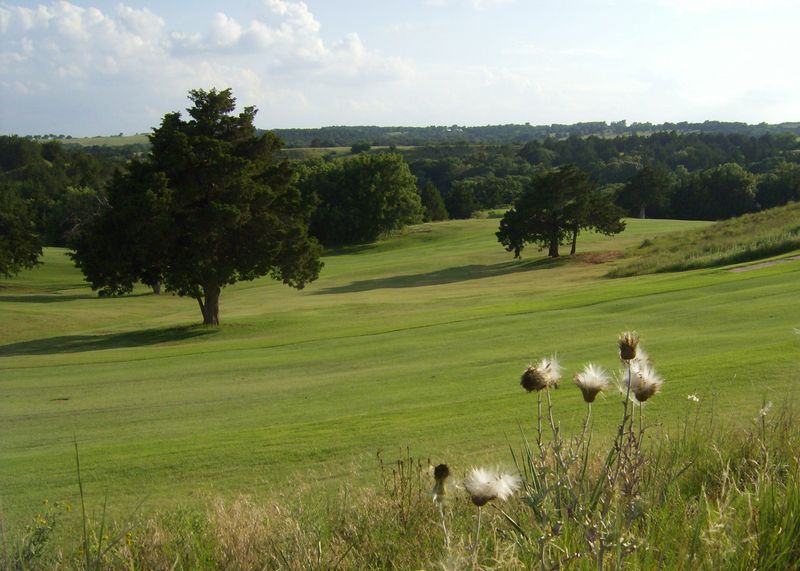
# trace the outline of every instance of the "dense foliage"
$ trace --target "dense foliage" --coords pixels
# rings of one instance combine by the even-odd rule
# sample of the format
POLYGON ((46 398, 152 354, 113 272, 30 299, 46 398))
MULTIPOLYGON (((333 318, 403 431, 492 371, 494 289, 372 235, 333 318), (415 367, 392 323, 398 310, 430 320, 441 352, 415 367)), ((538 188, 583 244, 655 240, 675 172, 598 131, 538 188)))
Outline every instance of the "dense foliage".
POLYGON ((590 229, 609 235, 621 232, 626 227, 620 219, 624 212, 613 204, 611 197, 602 192, 598 192, 585 173, 571 165, 546 172, 535 178, 515 202, 513 207, 504 215, 497 233, 498 241, 509 251, 513 251, 515 257, 519 257, 526 244, 531 243, 547 249, 549 257, 559 257, 559 244, 572 240, 572 253, 575 253, 577 237, 581 230, 590 229))
POLYGON ((654 124, 647 122, 635 122, 629 125, 623 120, 609 123, 603 121, 544 125, 516 124, 477 126, 382 127, 372 126, 334 126, 312 129, 278 129, 274 131, 291 147, 348 147, 354 144, 367 142, 373 145, 425 145, 447 143, 513 144, 551 137, 556 138, 595 136, 606 137, 673 131, 680 133, 709 133, 736 134, 748 136, 788 133, 800 135, 800 123, 765 124, 751 125, 739 122, 706 121, 702 123, 683 122, 654 124))
POLYGON ((0 136, 0 186, 5 193, 11 189, 26 202, 35 230, 45 244, 63 246, 68 244, 72 236, 83 220, 92 215, 104 200, 104 186, 124 163, 123 158, 94 156, 77 149, 68 149, 56 141, 41 143, 25 138, 13 136, 0 136))
POLYGON ((422 207, 414 178, 402 157, 396 154, 379 153, 375 154, 360 153, 350 158, 315 165, 303 175, 300 185, 308 203, 316 203, 316 208, 311 220, 311 233, 326 245, 363 243, 372 241, 381 235, 400 228, 407 224, 422 222, 422 207))
MULTIPOLYGON (((372 136, 381 128, 328 128, 324 133, 346 135, 348 146, 337 150, 304 150, 307 162, 295 161, 288 167, 298 173, 305 207, 317 211, 310 220, 314 233, 328 244, 365 242, 410 222, 472 217, 479 210, 502 209, 512 205, 535 178, 553 168, 575 164, 629 216, 692 219, 723 219, 800 199, 800 144, 794 124, 750 126, 730 123, 676 124, 655 125, 616 123, 553 125, 544 130, 528 126, 457 128, 396 129, 398 133, 428 133, 418 140, 427 146, 391 148, 395 157, 385 164, 386 173, 379 173, 383 150, 369 147, 375 143, 395 143, 372 136), (490 144, 509 141, 497 135, 516 131, 537 132, 537 137, 518 137, 516 144, 490 144), (412 192, 410 169, 417 189, 412 192), (400 183, 403 189, 398 195, 395 185, 400 183), (392 169, 401 174, 388 176, 392 169)), ((44 245, 70 245, 84 225, 105 207, 107 192, 113 192, 112 174, 141 158, 143 145, 73 148, 56 141, 39 142, 17 137, 0 137, 0 183, 23 199, 44 245)), ((343 140, 319 140, 313 144, 339 144, 343 140)))
POLYGON ((41 254, 41 241, 35 230, 26 202, 18 196, 14 189, 6 186, 0 188, 0 276, 10 277, 24 268, 30 268, 36 265, 41 254))
POLYGON ((253 124, 256 109, 248 106, 238 115, 233 115, 235 100, 229 90, 190 91, 193 106, 187 110, 192 119, 184 121, 179 113, 168 113, 151 136, 151 154, 113 182, 109 196, 109 208, 91 222, 78 242, 74 259, 94 287, 116 292, 130 290, 137 279, 150 284, 161 280, 169 291, 198 300, 205 324, 219 324, 219 294, 224 286, 269 274, 298 289, 317 277, 321 267, 319 246, 307 236, 308 207, 292 184, 293 173, 286 161, 277 160, 280 142, 273 134, 257 135, 253 124))

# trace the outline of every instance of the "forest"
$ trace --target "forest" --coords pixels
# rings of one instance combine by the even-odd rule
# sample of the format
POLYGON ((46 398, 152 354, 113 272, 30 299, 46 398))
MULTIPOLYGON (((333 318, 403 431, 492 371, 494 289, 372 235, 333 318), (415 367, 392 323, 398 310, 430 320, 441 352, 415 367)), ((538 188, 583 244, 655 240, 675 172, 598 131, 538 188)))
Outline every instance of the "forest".
MULTIPOLYGON (((593 193, 628 216, 696 220, 719 220, 800 200, 800 138, 787 126, 748 126, 749 132, 683 132, 676 129, 639 135, 641 124, 601 123, 613 132, 609 135, 577 135, 600 127, 596 124, 577 124, 557 133, 574 133, 565 137, 548 136, 521 144, 493 144, 491 134, 477 142, 430 143, 418 146, 376 147, 368 143, 353 143, 349 154, 329 153, 288 162, 280 155, 286 142, 272 134, 273 162, 285 164, 287 181, 303 202, 310 234, 326 247, 368 242, 410 223, 472 217, 479 211, 494 211, 498 218, 546 173, 571 165, 586 175, 593 193)), ((151 155, 149 146, 92 147, 84 148, 52 140, 42 142, 22 137, 0 136, 0 181, 6 230, 23 219, 31 249, 15 263, 5 259, 2 270, 9 275, 28 265, 42 245, 75 247, 83 228, 107 208, 113 179, 128 172, 131 165, 151 155)), ((723 131, 739 124, 704 123, 723 131)))

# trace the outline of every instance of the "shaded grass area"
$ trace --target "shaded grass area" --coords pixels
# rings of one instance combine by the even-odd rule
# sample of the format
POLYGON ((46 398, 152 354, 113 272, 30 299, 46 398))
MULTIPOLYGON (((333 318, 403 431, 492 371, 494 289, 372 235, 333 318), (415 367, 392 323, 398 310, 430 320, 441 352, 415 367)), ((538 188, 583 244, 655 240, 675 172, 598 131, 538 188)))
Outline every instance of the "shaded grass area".
POLYGON ((715 267, 764 259, 800 249, 800 203, 792 203, 788 205, 716 223, 708 227, 660 237, 653 240, 646 239, 639 246, 628 251, 625 262, 608 273, 609 277, 623 277, 653 273, 682 271, 701 268, 715 267))
MULTIPOLYGON (((653 421, 673 426, 690 392, 716 400, 732 418, 749 419, 753 390, 778 402, 798 384, 797 337, 792 332, 800 323, 796 300, 797 264, 786 264, 740 274, 711 270, 607 280, 603 276, 612 262, 588 264, 585 257, 565 257, 554 265, 537 255, 515 262, 495 241, 496 220, 472 220, 423 225, 365 248, 329 255, 321 279, 298 292, 264 278, 225 289, 221 299, 222 326, 212 334, 196 326, 200 315, 194 300, 144 294, 120 298, 96 298, 60 250, 47 249, 43 267, 1 282, 0 348, 0 498, 9 528, 18 528, 44 498, 76 503, 72 436, 79 438, 87 488, 95 505, 107 489, 115 518, 145 498, 147 513, 245 492, 268 497, 300 478, 313 480, 321 495, 351 475, 374 484, 374 454, 409 446, 416 456, 462 461, 497 461, 518 424, 530 420, 530 402, 519 398, 518 376, 530 360, 556 352, 571 374, 590 359, 610 369, 616 367, 615 337, 621 329, 639 329, 668 382, 653 421)), ((667 232, 701 226, 697 223, 631 220, 625 233, 617 237, 581 236, 578 252, 589 254, 620 250, 667 232)), ((582 409, 579 395, 563 394, 564 430, 580 425, 582 409)), ((597 403, 597 439, 614 430, 603 410, 619 406, 610 400, 597 403)))
MULTIPOLYGON (((95 351, 121 348, 144 347, 157 344, 170 343, 192 339, 196 337, 216 334, 216 330, 201 326, 187 326, 174 328, 154 329, 109 334, 87 335, 70 335, 45 338, 8 344, 0 346, 0 356, 41 355, 95 351)), ((53 299, 47 298, 36 303, 50 303, 53 299)), ((29 297, 25 300, 30 302, 29 297)))

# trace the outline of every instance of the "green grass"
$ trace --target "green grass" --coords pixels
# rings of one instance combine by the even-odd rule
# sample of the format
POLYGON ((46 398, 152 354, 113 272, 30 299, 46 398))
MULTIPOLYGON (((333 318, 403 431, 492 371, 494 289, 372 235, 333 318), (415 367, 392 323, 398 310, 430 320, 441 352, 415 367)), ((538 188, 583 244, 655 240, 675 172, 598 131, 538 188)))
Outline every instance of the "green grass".
POLYGON ((746 215, 717 223, 711 226, 663 236, 653 240, 645 240, 636 248, 629 250, 626 263, 610 272, 610 277, 622 277, 652 273, 683 271, 693 269, 713 267, 764 259, 800 249, 800 203, 790 203, 789 205, 746 215))
MULTIPOLYGON (((780 401, 797 386, 797 337, 791 331, 800 324, 796 285, 800 264, 789 263, 739 274, 716 269, 608 280, 606 255, 670 231, 700 227, 706 223, 631 220, 625 233, 616 237, 581 236, 578 256, 550 261, 531 251, 525 260, 515 262, 494 240, 497 220, 485 219, 422 225, 380 243, 332 252, 320 279, 299 293, 267 279, 227 287, 221 298, 221 327, 217 330, 198 327, 199 311, 194 300, 151 295, 143 288, 130 297, 100 300, 84 285, 62 250, 47 249, 43 266, 0 283, 0 495, 7 525, 14 527, 35 511, 42 499, 76 501, 77 492, 72 441, 77 436, 89 505, 99 506, 106 492, 117 517, 144 499, 144 511, 202 503, 209 497, 251 493, 267 497, 298 478, 328 489, 356 470, 366 482, 375 482, 375 451, 391 456, 408 446, 416 456, 463 466, 467 462, 508 462, 507 437, 530 420, 534 402, 517 386, 520 373, 530 360, 556 352, 569 372, 590 360, 615 368, 617 332, 637 328, 667 382, 649 418, 668 427, 683 417, 687 393, 699 394, 732 419, 748 422, 761 395, 780 401)), ((577 390, 563 389, 555 395, 565 429, 576 427, 583 410, 577 390)), ((612 430, 618 400, 610 399, 596 404, 598 439, 612 430)))
POLYGON ((103 136, 83 137, 61 140, 63 144, 74 144, 82 146, 120 146, 142 144, 149 144, 148 134, 143 133, 139 134, 118 136, 103 136))

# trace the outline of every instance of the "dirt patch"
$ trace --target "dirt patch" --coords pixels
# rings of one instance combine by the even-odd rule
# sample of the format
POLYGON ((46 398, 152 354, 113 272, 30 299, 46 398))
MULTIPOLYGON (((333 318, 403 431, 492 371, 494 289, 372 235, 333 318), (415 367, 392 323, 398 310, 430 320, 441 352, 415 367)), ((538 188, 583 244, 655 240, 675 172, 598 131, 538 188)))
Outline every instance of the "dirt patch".
POLYGON ((786 258, 753 264, 744 266, 740 266, 732 268, 728 271, 738 273, 756 270, 792 261, 800 260, 800 255, 796 256, 793 256, 786 258))

